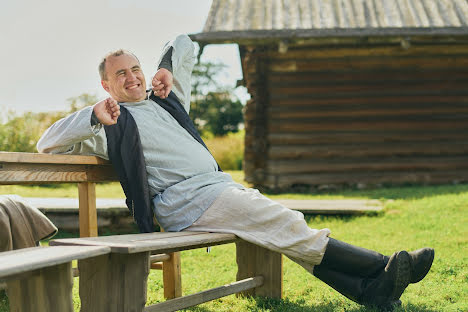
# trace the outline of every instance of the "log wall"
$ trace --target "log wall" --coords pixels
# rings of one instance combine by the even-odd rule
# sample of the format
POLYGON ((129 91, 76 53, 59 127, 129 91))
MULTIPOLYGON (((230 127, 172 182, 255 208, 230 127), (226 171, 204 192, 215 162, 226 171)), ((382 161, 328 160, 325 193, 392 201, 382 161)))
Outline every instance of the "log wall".
POLYGON ((359 184, 442 183, 468 180, 468 40, 438 42, 419 40, 404 49, 401 45, 380 43, 372 45, 333 45, 323 46, 299 44, 289 46, 287 52, 280 53, 277 46, 242 48, 244 79, 252 98, 246 108, 245 174, 247 180, 257 187, 280 189, 298 185, 354 185, 359 184))

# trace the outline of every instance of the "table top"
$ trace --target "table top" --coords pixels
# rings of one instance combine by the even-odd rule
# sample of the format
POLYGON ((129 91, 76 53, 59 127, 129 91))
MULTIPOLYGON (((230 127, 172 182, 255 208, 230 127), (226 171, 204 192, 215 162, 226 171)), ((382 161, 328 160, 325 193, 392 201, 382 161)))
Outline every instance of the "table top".
POLYGON ((58 239, 50 241, 50 245, 72 245, 105 246, 110 247, 111 252, 128 254, 151 251, 158 253, 165 253, 216 245, 230 243, 234 242, 238 240, 237 236, 233 234, 201 232, 193 232, 186 231, 182 232, 162 232, 135 234, 105 236, 81 238, 58 239))

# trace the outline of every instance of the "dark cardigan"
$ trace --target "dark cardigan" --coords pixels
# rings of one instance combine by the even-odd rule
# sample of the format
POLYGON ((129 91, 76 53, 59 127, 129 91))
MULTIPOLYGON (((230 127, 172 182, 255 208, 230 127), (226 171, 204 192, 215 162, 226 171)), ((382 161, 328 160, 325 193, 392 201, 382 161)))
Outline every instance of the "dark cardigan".
MULTIPOLYGON (((140 232, 154 232, 155 226, 153 221, 154 215, 151 206, 151 200, 149 192, 145 161, 138 130, 136 123, 132 116, 125 107, 121 106, 120 111, 121 113, 115 125, 108 126, 104 126, 107 138, 108 152, 109 159, 118 175, 122 187, 126 197, 126 203, 133 216, 138 226, 140 232)), ((166 99, 162 99, 151 93, 149 98, 157 103, 172 115, 183 128, 188 132, 202 145, 207 148, 198 132, 188 114, 173 92, 171 91, 169 95, 166 99)), ((221 171, 219 164, 217 169, 221 171)))

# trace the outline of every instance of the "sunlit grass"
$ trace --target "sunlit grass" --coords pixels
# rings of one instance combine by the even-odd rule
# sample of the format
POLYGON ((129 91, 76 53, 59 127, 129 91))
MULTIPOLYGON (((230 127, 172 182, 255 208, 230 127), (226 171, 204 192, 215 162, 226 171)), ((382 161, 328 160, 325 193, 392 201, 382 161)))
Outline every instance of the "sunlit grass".
MULTIPOLYGON (((288 194, 293 198, 363 198, 394 199, 386 202, 384 212, 376 215, 352 216, 343 217, 335 216, 313 216, 306 217, 309 226, 315 228, 330 228, 333 237, 350 243, 389 254, 402 249, 411 250, 425 246, 435 247, 436 256, 432 270, 421 283, 410 285, 402 297, 403 306, 395 311, 413 311, 424 312, 447 311, 468 311, 468 302, 465 297, 468 292, 468 215, 468 185, 443 185, 439 186, 413 186, 386 188, 370 190, 349 190, 325 194, 288 194)), ((371 311, 353 303, 316 279, 299 266, 284 258, 284 300, 273 300, 257 298, 241 298, 230 296, 192 308, 190 311, 208 312, 229 311, 371 311)), ((213 247, 211 253, 206 253, 206 248, 182 252, 182 276, 184 293, 189 294, 235 281, 236 266, 235 259, 235 248, 233 244, 213 247)), ((163 300, 161 271, 151 271, 149 279, 148 304, 152 304, 163 300)), ((74 296, 76 312, 78 311, 79 300, 77 289, 79 281, 75 280, 74 296)), ((0 312, 7 311, 5 297, 0 294, 0 312)), ((55 192, 54 197, 61 196, 62 188, 51 190, 55 192)), ((242 177, 242 172, 232 172, 236 180, 242 177)), ((120 186, 112 184, 105 186, 112 189, 120 186)), ((68 187, 64 187, 64 192, 69 192, 68 187)), ((271 197, 284 197, 284 195, 275 195, 271 197)), ((109 189, 107 194, 115 194, 109 189)))

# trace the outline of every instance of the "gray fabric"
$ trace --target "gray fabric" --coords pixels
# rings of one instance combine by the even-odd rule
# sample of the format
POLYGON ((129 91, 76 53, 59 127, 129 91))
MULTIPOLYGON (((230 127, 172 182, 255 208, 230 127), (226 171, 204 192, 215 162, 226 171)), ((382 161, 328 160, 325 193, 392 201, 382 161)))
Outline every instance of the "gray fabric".
POLYGON ((241 187, 227 187, 199 219, 183 231, 199 231, 231 233, 236 235, 244 240, 277 252, 282 253, 312 272, 313 266, 321 262, 329 239, 330 230, 326 228, 318 230, 309 228, 301 212, 291 210, 268 198, 255 189, 241 187))
MULTIPOLYGON (((236 184, 228 174, 217 171, 217 165, 210 153, 183 128, 178 123, 171 115, 156 103, 149 99, 136 103, 121 103, 133 116, 138 127, 147 169, 148 180, 151 196, 154 197, 155 215, 160 225, 167 231, 179 231, 189 226, 204 213, 216 198, 227 186, 236 184)), ((94 155, 108 159, 106 133, 100 124, 91 127, 92 107, 87 107, 57 122, 46 131, 37 144, 38 152, 94 155)), ((174 92, 188 112, 190 103, 190 78, 195 59, 193 45, 187 35, 177 36, 172 45, 173 49, 172 60, 174 79, 174 92)), ((163 54, 167 52, 171 45, 164 48, 163 54)))
POLYGON ((57 229, 51 221, 36 208, 24 201, 20 196, 12 195, 1 195, 0 200, 0 252, 23 248, 33 247, 37 245, 39 241, 51 237, 57 233, 57 229))

